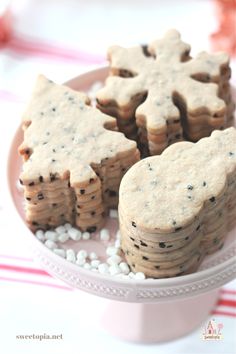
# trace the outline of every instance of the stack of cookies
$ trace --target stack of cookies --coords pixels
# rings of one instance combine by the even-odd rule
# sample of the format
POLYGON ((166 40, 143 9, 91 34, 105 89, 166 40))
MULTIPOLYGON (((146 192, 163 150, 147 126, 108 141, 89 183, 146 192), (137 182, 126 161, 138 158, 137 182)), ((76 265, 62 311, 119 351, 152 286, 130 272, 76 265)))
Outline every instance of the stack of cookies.
MULTIPOLYGON (((203 249, 199 247, 202 237, 202 232, 193 230, 185 230, 181 233, 177 231, 167 234, 160 234, 152 232, 142 232, 139 230, 135 232, 123 222, 124 216, 122 216, 122 211, 120 206, 119 210, 120 220, 120 229, 122 237, 122 241, 121 245, 127 261, 132 270, 136 272, 143 272, 147 277, 160 278, 171 277, 186 274, 195 271, 202 260, 203 254, 203 249)), ((135 229, 134 222, 131 226, 135 229)))
POLYGON ((119 212, 121 236, 121 244, 128 263, 134 271, 142 271, 147 276, 156 278, 169 277, 188 273, 196 270, 204 255, 215 252, 223 246, 227 229, 232 227, 236 217, 236 205, 235 201, 236 193, 236 128, 230 128, 223 131, 214 131, 210 137, 202 139, 198 143, 183 142, 170 146, 159 156, 149 157, 135 164, 125 175, 120 186, 119 212))
POLYGON ((160 154, 169 144, 185 139, 196 141, 203 137, 208 136, 215 129, 222 129, 232 125, 232 121, 234 106, 231 95, 229 81, 230 76, 229 59, 225 53, 210 54, 203 52, 192 59, 189 55, 191 46, 181 41, 180 35, 175 29, 167 32, 163 39, 154 41, 147 47, 136 47, 127 49, 117 46, 111 47, 108 52, 108 58, 110 62, 110 74, 105 83, 105 87, 97 92, 97 106, 102 112, 112 114, 117 120, 119 129, 131 138, 138 139, 139 144, 145 153, 153 155, 160 154))
POLYGON ((208 83, 212 83, 218 85, 218 96, 225 102, 225 110, 216 110, 214 114, 208 110, 206 106, 192 111, 188 110, 186 102, 177 102, 183 117, 187 116, 184 120, 184 128, 186 139, 193 141, 198 141, 201 137, 209 136, 213 129, 223 129, 233 125, 233 115, 235 107, 231 93, 231 87, 229 83, 229 80, 231 76, 231 71, 226 54, 221 53, 210 55, 205 52, 201 52, 195 59, 188 63, 186 63, 186 71, 188 71, 190 76, 201 82, 208 83), (201 72, 196 75, 197 68, 201 68, 201 72), (215 66, 219 66, 217 70, 215 66), (190 69, 189 64, 192 64, 190 69), (209 63, 206 65, 203 63, 209 63))
POLYGON ((26 214, 26 220, 31 229, 35 230, 39 228, 46 229, 68 222, 75 224, 83 231, 93 232, 103 225, 106 212, 108 208, 117 206, 119 185, 122 177, 129 167, 139 160, 139 153, 135 142, 127 139, 122 133, 117 132, 117 125, 115 119, 104 114, 89 105, 89 100, 85 94, 74 91, 64 86, 57 85, 44 77, 40 76, 28 107, 23 117, 24 141, 18 149, 24 160, 23 169, 20 178, 20 182, 24 187, 26 214))

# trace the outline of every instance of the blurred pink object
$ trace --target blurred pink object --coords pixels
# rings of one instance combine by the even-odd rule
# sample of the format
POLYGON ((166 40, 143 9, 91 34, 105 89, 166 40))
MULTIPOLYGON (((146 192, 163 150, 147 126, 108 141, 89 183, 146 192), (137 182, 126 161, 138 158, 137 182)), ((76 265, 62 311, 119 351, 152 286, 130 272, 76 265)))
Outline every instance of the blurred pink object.
POLYGON ((10 8, 10 1, 9 1, 2 2, 4 3, 0 5, 0 43, 3 43, 8 41, 11 35, 12 29, 12 14, 10 8))
POLYGON ((236 56, 236 0, 217 0, 215 1, 217 9, 217 16, 219 24, 217 31, 211 35, 213 49, 218 50, 223 50, 227 51, 230 55, 236 56))

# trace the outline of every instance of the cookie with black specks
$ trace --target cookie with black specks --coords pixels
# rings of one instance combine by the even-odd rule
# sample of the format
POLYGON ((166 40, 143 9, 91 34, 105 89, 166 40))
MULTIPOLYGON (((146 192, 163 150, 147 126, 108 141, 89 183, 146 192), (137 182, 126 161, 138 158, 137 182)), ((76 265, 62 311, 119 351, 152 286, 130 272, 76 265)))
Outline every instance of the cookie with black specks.
POLYGON ((169 145, 186 138, 191 141, 195 141, 210 134, 215 129, 223 129, 232 125, 234 108, 229 81, 231 73, 229 65, 229 56, 222 52, 210 54, 202 52, 192 59, 190 55, 191 46, 182 41, 179 31, 169 30, 162 38, 151 43, 147 46, 140 46, 129 48, 125 48, 118 46, 113 46, 108 49, 108 59, 110 63, 110 76, 106 79, 105 86, 97 92, 97 106, 102 112, 111 114, 116 117, 119 129, 129 136, 129 131, 125 130, 124 121, 131 126, 135 123, 138 130, 136 137, 143 148, 151 155, 159 154, 169 145))
POLYGON ((83 93, 75 91, 65 86, 58 85, 41 75, 38 80, 30 102, 23 116, 24 139, 19 149, 24 161, 23 169, 19 179, 24 188, 26 211, 26 221, 32 229, 55 227, 68 221, 76 225, 83 231, 95 231, 102 226, 106 212, 108 208, 117 206, 119 185, 122 177, 129 167, 139 160, 140 156, 135 142, 129 140, 121 133, 117 132, 117 124, 115 119, 102 113, 90 105, 89 98, 83 93))
MULTIPOLYGON (((169 268, 172 273, 174 267, 175 269, 175 273, 177 274, 183 270, 183 266, 187 269, 186 263, 190 261, 192 257, 196 254, 196 251, 194 250, 190 253, 183 256, 182 257, 171 260, 162 261, 156 260, 151 260, 146 256, 137 259, 137 255, 133 254, 129 249, 124 246, 124 252, 127 259, 129 259, 129 264, 133 264, 134 269, 136 266, 140 266, 149 270, 165 270, 167 273, 169 268)), ((168 275, 171 276, 171 274, 168 275)))
POLYGON ((147 267, 134 261, 132 262, 129 261, 129 264, 133 272, 143 272, 147 277, 158 278, 166 278, 180 276, 188 274, 193 272, 197 270, 198 266, 202 263, 204 253, 202 253, 198 250, 193 254, 191 256, 188 260, 181 264, 168 268, 159 268, 159 266, 153 268, 147 267))
MULTIPOLYGON (((138 263, 138 259, 142 259, 143 255, 149 258, 149 261, 161 261, 159 262, 171 261, 185 256, 191 254, 194 250, 198 249, 202 238, 203 233, 201 232, 196 235, 196 236, 192 241, 180 248, 171 251, 167 251, 166 249, 161 252, 160 253, 160 249, 156 250, 148 248, 145 248, 139 245, 138 242, 133 241, 133 242, 127 237, 122 238, 121 242, 122 250, 124 246, 126 248, 131 252, 131 253, 137 257, 137 261, 138 263)), ((124 233, 122 227, 121 230, 121 234, 123 235, 124 233)))
POLYGON ((195 239, 196 235, 196 231, 195 231, 191 234, 185 237, 183 237, 179 240, 166 241, 163 235, 163 241, 158 240, 154 241, 147 240, 142 237, 137 233, 136 234, 134 230, 132 233, 132 229, 128 228, 126 228, 126 226, 122 221, 120 224, 120 228, 123 230, 121 231, 127 235, 126 240, 129 236, 130 241, 142 250, 144 251, 162 253, 171 252, 187 245, 195 239))
MULTIPOLYGON (((196 143, 184 142, 173 144, 164 151, 161 156, 155 156, 144 159, 132 166, 123 178, 120 186, 119 199, 119 212, 122 246, 132 254, 136 256, 136 263, 135 268, 141 271, 142 267, 138 267, 143 255, 153 260, 168 260, 176 258, 175 254, 180 251, 184 254, 203 248, 205 253, 209 254, 221 248, 224 242, 227 230, 232 221, 236 219, 236 209, 235 205, 236 195, 236 144, 236 128, 229 128, 223 131, 214 131, 210 137, 202 139, 196 143), (171 242, 171 236, 173 240, 172 245, 179 243, 194 233, 196 240, 199 236, 201 241, 192 248, 188 245, 194 244, 194 239, 181 248, 170 251, 165 248, 167 244, 171 242), (143 247, 140 243, 148 241, 161 245, 162 251, 152 247, 143 247)), ((158 272, 154 272, 151 276, 149 271, 146 275, 158 278, 158 272)), ((130 265, 128 256, 127 260, 130 265)))

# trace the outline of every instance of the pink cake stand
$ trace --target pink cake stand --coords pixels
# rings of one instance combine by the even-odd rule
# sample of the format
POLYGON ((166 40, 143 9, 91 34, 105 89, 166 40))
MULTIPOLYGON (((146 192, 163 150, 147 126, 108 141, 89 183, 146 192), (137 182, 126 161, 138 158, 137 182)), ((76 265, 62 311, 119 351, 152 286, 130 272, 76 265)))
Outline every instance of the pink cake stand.
MULTIPOLYGON (((73 287, 108 299, 106 310, 102 317, 102 325, 111 333, 124 339, 132 341, 151 343, 171 340, 185 335, 200 326, 210 313, 217 301, 220 287, 236 277, 236 264, 235 260, 236 250, 236 229, 229 232, 224 247, 214 255, 206 257, 198 271, 193 274, 166 279, 129 280, 124 280, 116 277, 106 276, 81 268, 56 255, 48 249, 25 227, 25 238, 30 242, 33 254, 47 272, 73 287)), ((21 167, 21 159, 16 151, 23 138, 20 127, 16 133, 9 153, 8 174, 9 187, 14 206, 13 208, 24 222, 23 200, 22 194, 18 189, 16 183, 18 179, 21 167)), ((95 82, 104 80, 108 73, 108 68, 103 68, 82 75, 66 83, 72 89, 87 91, 95 82)), ((96 250, 100 257, 105 257, 105 246, 95 236, 94 240, 74 242, 73 247, 77 249, 84 248, 96 250)), ((114 221, 108 220, 108 226, 113 234, 117 226, 114 221)), ((71 240, 65 247, 71 247, 71 240)))

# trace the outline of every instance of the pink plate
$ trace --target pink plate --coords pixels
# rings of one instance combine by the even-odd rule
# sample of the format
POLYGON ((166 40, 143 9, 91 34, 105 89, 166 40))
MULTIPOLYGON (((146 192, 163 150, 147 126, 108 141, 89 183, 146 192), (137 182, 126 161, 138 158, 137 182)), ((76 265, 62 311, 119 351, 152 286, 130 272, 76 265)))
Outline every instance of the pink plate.
MULTIPOLYGON (((107 302, 108 310, 103 319, 104 325, 113 333, 129 340, 148 342, 169 340, 185 334, 196 328, 208 315, 216 303, 219 288, 226 283, 235 278, 236 272, 235 256, 236 252, 236 228, 228 234, 224 247, 214 255, 206 257, 198 271, 192 274, 167 279, 125 280, 118 278, 99 274, 79 267, 56 255, 35 238, 31 231, 26 227, 24 236, 31 242, 32 251, 45 270, 54 276, 62 280, 71 286, 114 301, 107 302), (168 323, 172 323, 172 328, 168 327, 168 323)), ((22 162, 16 151, 23 138, 21 127, 17 129, 9 154, 8 171, 8 177, 10 193, 16 210, 24 223, 24 214, 22 193, 18 190, 16 182, 18 179, 22 162)), ((65 83, 70 87, 76 90, 88 91, 91 86, 98 81, 104 81, 108 71, 106 67, 82 75, 65 83)), ((73 248, 79 249, 84 248, 95 250, 101 257, 105 255, 105 246, 99 242, 96 236, 90 241, 79 241, 73 244, 73 248)), ((107 220, 107 226, 114 234, 118 226, 114 220, 107 220)), ((73 241, 69 241, 65 247, 71 247, 73 241)))

